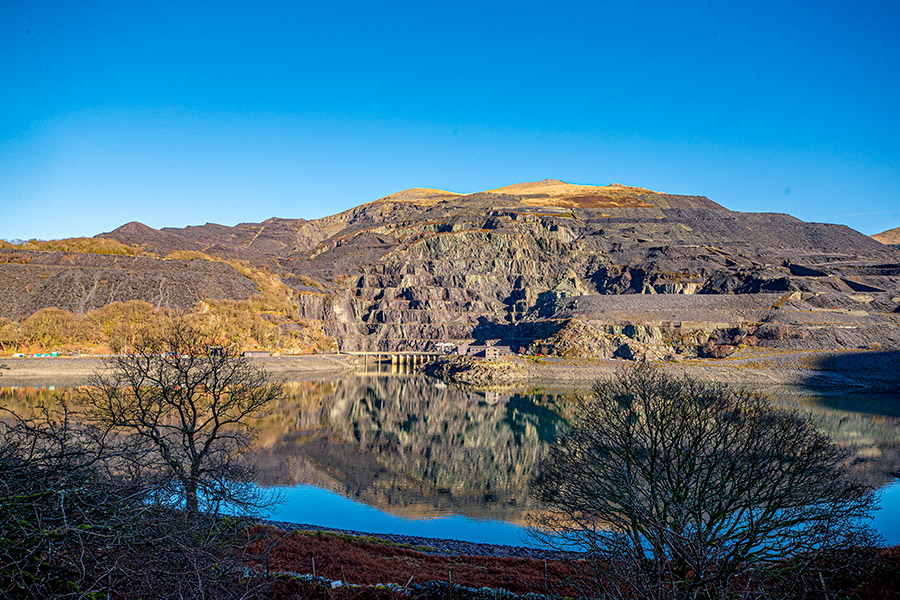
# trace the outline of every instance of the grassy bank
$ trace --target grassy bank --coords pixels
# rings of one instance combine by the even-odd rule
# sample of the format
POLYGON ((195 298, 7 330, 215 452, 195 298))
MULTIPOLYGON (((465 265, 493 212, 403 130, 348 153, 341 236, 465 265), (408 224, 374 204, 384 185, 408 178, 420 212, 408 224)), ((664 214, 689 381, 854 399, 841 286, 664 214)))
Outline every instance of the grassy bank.
MULTIPOLYGON (((267 567, 274 580, 273 598, 283 599, 300 597, 330 599, 397 598, 490 598, 504 595, 482 589, 501 590, 519 595, 536 594, 577 598, 581 589, 578 564, 564 561, 457 555, 438 555, 393 545, 374 539, 313 532, 285 532, 267 528, 255 532, 260 539, 248 548, 253 553, 268 557, 267 567)), ((817 588, 813 597, 835 597, 860 600, 896 598, 900 583, 900 547, 854 549, 855 559, 851 568, 839 571, 831 569, 827 560, 820 562, 811 580, 817 588)))

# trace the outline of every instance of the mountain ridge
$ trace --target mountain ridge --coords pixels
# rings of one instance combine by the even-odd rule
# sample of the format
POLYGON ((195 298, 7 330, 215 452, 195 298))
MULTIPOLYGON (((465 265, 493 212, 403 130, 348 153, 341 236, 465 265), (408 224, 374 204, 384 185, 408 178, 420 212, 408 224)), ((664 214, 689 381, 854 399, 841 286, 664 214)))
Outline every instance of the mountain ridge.
POLYGON ((783 213, 735 213, 707 198, 663 193, 627 185, 587 186, 546 179, 467 194, 424 188, 412 188, 315 220, 272 218, 262 222, 155 229, 133 222, 96 237, 132 246, 142 256, 141 269, 153 269, 156 278, 180 268, 178 284, 195 292, 161 296, 143 283, 141 270, 96 257, 90 270, 84 261, 77 280, 91 294, 72 289, 65 254, 42 255, 43 266, 26 272, 11 265, 17 260, 37 261, 35 252, 8 248, 0 253, 0 275, 16 272, 15 284, 0 284, 0 316, 16 319, 45 305, 85 312, 113 300, 140 299, 157 306, 192 310, 199 301, 247 297, 242 265, 274 274, 293 319, 334 338, 343 349, 428 349, 440 340, 458 342, 500 340, 524 348, 539 340, 559 339, 558 331, 571 318, 595 320, 592 315, 566 309, 572 299, 614 295, 623 298, 621 310, 602 309, 595 332, 612 326, 617 346, 626 343, 620 331, 627 323, 648 325, 670 350, 688 336, 683 348, 698 348, 700 339, 728 325, 755 331, 762 323, 785 318, 788 312, 772 310, 772 293, 792 297, 789 327, 808 336, 771 342, 855 348, 869 344, 900 348, 900 329, 889 315, 900 310, 900 251, 844 226, 804 222, 783 213), (702 318, 693 318, 689 304, 671 313, 661 303, 657 320, 642 303, 639 314, 628 308, 630 295, 702 294, 711 298, 702 318), (750 327, 726 300, 727 295, 745 295, 756 303, 750 327), (804 315, 827 308, 842 318, 820 330, 804 315), (203 263, 217 259, 216 286, 202 283, 212 276, 203 263), (851 324, 853 310, 881 316, 851 324), (677 323, 697 321, 690 334, 677 323), (62 307, 53 298, 74 297, 62 307))

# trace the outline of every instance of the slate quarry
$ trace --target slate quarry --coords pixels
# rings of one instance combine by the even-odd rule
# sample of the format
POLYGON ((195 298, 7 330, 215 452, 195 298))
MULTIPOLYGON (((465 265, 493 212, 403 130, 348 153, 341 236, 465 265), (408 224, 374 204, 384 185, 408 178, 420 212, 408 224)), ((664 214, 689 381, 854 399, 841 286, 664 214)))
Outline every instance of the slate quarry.
POLYGON ((584 186, 546 180, 467 195, 428 189, 407 190, 320 220, 270 219, 261 223, 154 229, 132 222, 102 236, 142 249, 146 256, 121 257, 15 250, 0 251, 0 294, 3 317, 19 318, 47 305, 82 312, 114 300, 139 299, 155 305, 190 309, 203 298, 244 299, 254 291, 252 283, 224 261, 164 259, 176 251, 202 252, 205 256, 239 260, 276 273, 287 286, 298 315, 336 340, 343 350, 390 349, 433 349, 435 342, 503 343, 523 351, 604 355, 722 354, 715 348, 746 343, 779 347, 900 349, 900 249, 879 242, 845 226, 804 222, 785 214, 733 212, 704 197, 675 195, 622 185, 584 186), (606 340, 589 348, 589 339, 606 340))

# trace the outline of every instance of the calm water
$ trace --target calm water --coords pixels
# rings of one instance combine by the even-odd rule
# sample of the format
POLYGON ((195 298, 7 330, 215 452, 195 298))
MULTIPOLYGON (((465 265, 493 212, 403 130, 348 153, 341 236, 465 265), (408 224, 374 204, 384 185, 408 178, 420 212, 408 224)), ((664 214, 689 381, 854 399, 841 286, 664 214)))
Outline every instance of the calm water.
MULTIPOLYGON (((364 376, 289 383, 288 396, 259 425, 258 449, 253 456, 260 485, 279 491, 284 500, 272 519, 376 533, 384 532, 515 545, 529 544, 525 529, 528 510, 536 508, 528 493, 528 479, 542 451, 565 426, 568 408, 578 391, 543 389, 498 394, 448 386, 423 376, 364 376)), ((853 466, 867 481, 882 489, 882 510, 875 514, 874 525, 890 544, 900 544, 900 408, 896 396, 813 393, 799 388, 774 387, 761 390, 778 403, 812 413, 818 425, 857 456, 853 466)), ((53 392, 0 389, 0 404, 29 402, 24 396, 49 395, 53 392)))
POLYGON ((458 539, 516 546, 540 545, 529 537, 526 528, 505 521, 476 519, 448 513, 444 516, 419 518, 398 516, 356 500, 350 499, 336 493, 309 485, 298 485, 285 488, 275 488, 284 500, 272 518, 281 521, 312 524, 325 527, 373 533, 390 533, 444 539, 458 539))
MULTIPOLYGON (((528 479, 543 449, 565 425, 568 406, 577 391, 545 389, 499 394, 447 386, 422 376, 371 376, 332 381, 297 382, 290 385, 291 397, 262 425, 261 448, 256 456, 260 482, 288 492, 274 518, 372 532, 390 532, 511 544, 529 543, 523 536, 528 510, 535 507, 528 494, 528 479)), ((875 525, 891 544, 900 544, 900 484, 893 483, 900 470, 900 407, 895 396, 814 393, 784 386, 762 389, 774 402, 812 413, 818 425, 857 455, 854 467, 868 482, 883 489, 882 510, 875 515, 875 525)))

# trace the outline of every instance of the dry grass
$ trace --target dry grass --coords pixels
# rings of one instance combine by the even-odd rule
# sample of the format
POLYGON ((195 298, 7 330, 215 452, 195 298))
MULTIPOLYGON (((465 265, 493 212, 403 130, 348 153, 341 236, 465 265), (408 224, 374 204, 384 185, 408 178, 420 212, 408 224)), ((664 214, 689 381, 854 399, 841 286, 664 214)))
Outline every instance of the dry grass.
POLYGON ((200 251, 190 250, 176 250, 171 252, 164 257, 164 260, 204 260, 214 262, 225 262, 223 259, 210 255, 200 251))
MULTIPOLYGON (((283 536, 272 548, 268 565, 270 572, 283 572, 312 574, 314 559, 316 576, 363 586, 332 588, 319 582, 304 581, 291 577, 276 577, 269 598, 319 598, 330 600, 355 600, 365 598, 473 598, 477 596, 458 588, 434 588, 435 592, 415 591, 410 595, 374 586, 393 583, 401 586, 447 581, 471 588, 503 589, 516 594, 537 593, 565 597, 578 596, 572 582, 578 581, 577 565, 560 561, 469 556, 439 556, 391 545, 380 540, 327 533, 297 532, 287 534, 270 527, 257 527, 253 533, 257 541, 250 545, 248 554, 263 556, 266 545, 283 536)), ((823 586, 837 597, 859 600, 895 598, 900 581, 900 547, 883 548, 855 548, 847 550, 849 557, 832 556, 823 558, 799 584, 800 589, 817 592, 823 586), (841 570, 833 567, 839 564, 850 566, 841 570)), ((771 573, 775 588, 795 583, 796 575, 787 561, 784 574, 776 567, 771 573)))
POLYGON ((881 244, 891 245, 900 244, 900 227, 870 236, 881 244))
POLYGON ((138 248, 129 246, 110 238, 86 238, 80 237, 55 240, 31 240, 17 244, 0 240, 0 249, 5 249, 41 251, 70 252, 134 256, 141 255, 149 255, 138 248))
MULTIPOLYGON (((314 559, 316 575, 330 579, 368 585, 392 583, 405 586, 411 579, 414 583, 449 580, 471 587, 501 588, 515 593, 542 592, 573 593, 564 582, 573 575, 571 566, 561 561, 495 557, 427 554, 413 549, 400 547, 371 539, 331 534, 295 531, 285 536, 271 550, 269 568, 273 571, 312 573, 314 559)), ((260 540, 250 548, 250 553, 260 552, 265 546, 260 540)), ((277 536, 277 532, 269 528, 268 535, 277 536)), ((255 533, 266 531, 262 528, 255 533)))
POLYGON ((530 206, 549 206, 571 208, 651 207, 652 206, 641 199, 641 195, 657 193, 647 189, 616 184, 605 186, 594 186, 570 184, 557 180, 550 179, 537 182, 521 183, 490 190, 491 193, 525 196, 521 202, 530 206))
MULTIPOLYGON (((182 250, 170 253, 164 260, 200 260, 226 263, 256 284, 258 292, 245 300, 207 299, 199 301, 195 311, 187 316, 213 337, 224 343, 232 343, 243 349, 262 348, 294 354, 305 354, 332 349, 335 341, 323 333, 321 327, 300 317, 290 288, 275 274, 262 267, 254 267, 242 261, 220 258, 198 251, 182 250)), ((127 303, 113 303, 96 310, 81 314, 55 308, 41 309, 20 323, 0 318, 0 351, 33 352, 61 351, 66 352, 117 351, 112 338, 131 338, 138 325, 167 322, 172 316, 165 308, 155 309, 147 303, 131 301, 127 303), (131 306, 144 305, 141 318, 135 322, 126 315, 112 314, 121 312, 114 305, 131 306)), ((118 242, 102 238, 88 241, 110 242, 115 246, 118 242)))
POLYGON ((455 197, 461 196, 461 194, 441 190, 424 188, 411 188, 390 195, 375 201, 379 203, 385 203, 389 202, 411 204, 422 206, 431 206, 443 200, 455 197))
MULTIPOLYGON (((519 183, 487 191, 487 193, 511 195, 523 197, 521 202, 528 206, 544 207, 585 208, 648 207, 653 206, 639 198, 643 195, 658 193, 647 189, 616 184, 605 186, 596 186, 572 184, 552 179, 542 181, 519 183)), ((460 194, 441 190, 424 188, 411 188, 374 201, 378 203, 403 203, 424 206, 432 206, 446 199, 463 196, 460 194)))

